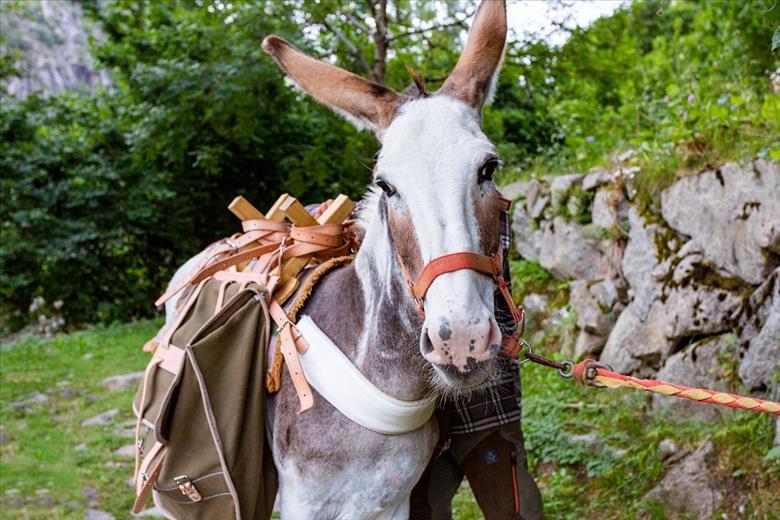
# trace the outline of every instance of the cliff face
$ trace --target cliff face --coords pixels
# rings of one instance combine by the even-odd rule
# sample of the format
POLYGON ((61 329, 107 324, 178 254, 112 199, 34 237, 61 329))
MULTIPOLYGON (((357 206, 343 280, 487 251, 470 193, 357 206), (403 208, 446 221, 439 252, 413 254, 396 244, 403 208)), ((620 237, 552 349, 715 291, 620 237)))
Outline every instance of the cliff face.
MULTIPOLYGON (((576 341, 569 347, 576 358, 597 357, 622 373, 644 375, 688 385, 772 395, 780 390, 780 183, 780 166, 758 159, 746 165, 731 164, 681 179, 661 193, 660 214, 643 214, 633 197, 632 181, 638 173, 634 167, 539 179, 506 187, 516 200, 513 224, 517 251, 526 259, 537 261, 557 278, 570 280, 569 308, 576 316, 576 341)), ((675 412, 713 415, 715 407, 702 407, 659 396, 654 402, 654 407, 675 407, 675 412)))
POLYGON ((1 3, 0 29, 4 38, 3 53, 9 52, 18 57, 15 66, 19 73, 18 77, 10 78, 7 85, 7 94, 18 97, 25 97, 36 90, 46 95, 53 95, 65 90, 77 90, 111 86, 111 78, 107 71, 96 71, 88 48, 88 36, 101 37, 96 28, 85 19, 80 4, 69 1, 42 0, 34 2, 1 3))

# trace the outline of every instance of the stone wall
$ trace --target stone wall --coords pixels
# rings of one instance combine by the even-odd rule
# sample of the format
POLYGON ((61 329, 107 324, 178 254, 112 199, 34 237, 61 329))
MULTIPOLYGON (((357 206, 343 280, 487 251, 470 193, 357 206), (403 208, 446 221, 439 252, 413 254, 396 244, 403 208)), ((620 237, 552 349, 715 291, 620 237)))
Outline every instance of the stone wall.
MULTIPOLYGON (((521 257, 538 262, 558 279, 570 281, 569 309, 576 315, 576 339, 571 349, 575 358, 594 357, 610 364, 616 371, 723 390, 741 390, 777 397, 780 389, 780 191, 780 166, 759 159, 745 165, 730 164, 681 179, 660 194, 660 208, 654 212, 641 209, 632 187, 637 168, 625 168, 537 179, 507 186, 504 191, 516 200, 513 220, 516 248, 521 257)), ((676 400, 658 398, 653 405, 687 408, 687 403, 669 403, 676 400)), ((697 407, 706 416, 713 407, 697 407)))

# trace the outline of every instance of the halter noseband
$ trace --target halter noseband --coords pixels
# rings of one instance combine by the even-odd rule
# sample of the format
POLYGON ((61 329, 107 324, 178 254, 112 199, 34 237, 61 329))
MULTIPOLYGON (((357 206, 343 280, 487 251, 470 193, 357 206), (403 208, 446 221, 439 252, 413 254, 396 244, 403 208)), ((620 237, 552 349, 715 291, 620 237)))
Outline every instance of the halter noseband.
POLYGON ((428 262, 423 268, 416 281, 413 281, 405 264, 399 254, 398 258, 401 269, 411 295, 417 306, 417 310, 421 317, 425 320, 425 312, 423 306, 423 301, 428 290, 434 281, 441 275, 459 270, 468 269, 490 276, 501 292, 513 317, 517 323, 517 330, 510 336, 504 336, 502 342, 504 351, 508 357, 515 357, 521 348, 517 340, 522 333, 524 314, 523 308, 515 306, 510 293, 508 284, 503 276, 503 259, 500 252, 492 256, 488 256, 472 252, 457 252, 437 257, 428 262))

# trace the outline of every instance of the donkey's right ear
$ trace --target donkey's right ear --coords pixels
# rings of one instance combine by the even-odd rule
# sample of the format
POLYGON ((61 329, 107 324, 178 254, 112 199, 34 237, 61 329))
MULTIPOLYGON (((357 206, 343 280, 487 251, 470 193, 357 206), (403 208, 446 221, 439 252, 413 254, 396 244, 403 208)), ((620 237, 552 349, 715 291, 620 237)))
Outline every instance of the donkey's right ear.
POLYGON ((340 68, 317 60, 305 55, 284 39, 271 34, 263 40, 262 49, 271 55, 280 67, 290 78, 315 99, 342 115, 360 129, 369 129, 380 135, 393 119, 398 109, 405 100, 404 96, 386 87, 376 84, 340 68))

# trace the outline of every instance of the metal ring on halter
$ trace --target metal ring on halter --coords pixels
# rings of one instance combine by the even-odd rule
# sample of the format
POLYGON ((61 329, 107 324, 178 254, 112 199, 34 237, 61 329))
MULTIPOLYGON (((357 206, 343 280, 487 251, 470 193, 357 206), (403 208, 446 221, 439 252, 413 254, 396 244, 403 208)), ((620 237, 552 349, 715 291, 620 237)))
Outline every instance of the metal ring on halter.
POLYGON ((573 374, 573 369, 575 365, 574 361, 569 360, 565 360, 560 362, 560 364, 568 368, 565 372, 563 368, 558 368, 559 375, 564 378, 572 378, 573 374))
POLYGON ((531 361, 528 357, 525 357, 521 355, 524 349, 527 351, 526 354, 533 354, 532 348, 528 342, 524 340, 518 342, 521 347, 518 353, 518 358, 522 357, 524 359, 520 359, 518 364, 521 365, 531 361))

